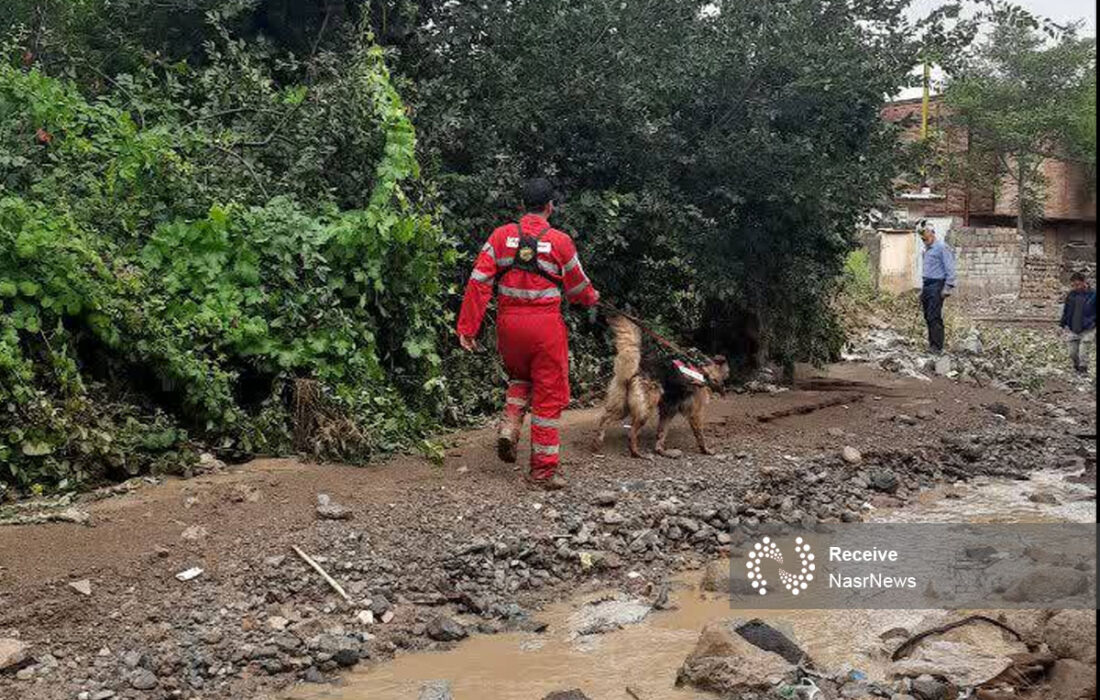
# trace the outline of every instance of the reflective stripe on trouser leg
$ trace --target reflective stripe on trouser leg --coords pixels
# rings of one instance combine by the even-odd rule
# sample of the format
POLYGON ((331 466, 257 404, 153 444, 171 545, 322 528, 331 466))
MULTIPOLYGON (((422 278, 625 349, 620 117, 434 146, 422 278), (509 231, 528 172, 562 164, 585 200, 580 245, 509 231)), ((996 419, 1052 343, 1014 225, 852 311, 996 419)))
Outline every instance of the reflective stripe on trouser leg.
POLYGON ((559 433, 560 411, 556 411, 551 416, 544 413, 533 413, 531 424, 531 475, 536 479, 547 479, 554 475, 559 464, 560 458, 560 438, 559 433))
POLYGON ((506 401, 504 411, 504 416, 501 426, 501 436, 506 437, 514 441, 518 441, 526 412, 530 402, 531 388, 531 383, 523 380, 510 380, 506 395, 506 401))

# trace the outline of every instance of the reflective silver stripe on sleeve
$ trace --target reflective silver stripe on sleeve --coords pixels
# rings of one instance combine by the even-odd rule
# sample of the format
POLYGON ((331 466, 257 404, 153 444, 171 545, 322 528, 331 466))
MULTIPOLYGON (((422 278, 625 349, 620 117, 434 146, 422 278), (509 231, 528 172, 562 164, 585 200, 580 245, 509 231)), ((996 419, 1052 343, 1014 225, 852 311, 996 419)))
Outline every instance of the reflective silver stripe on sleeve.
POLYGON ((471 274, 470 279, 476 281, 480 282, 485 283, 489 282, 492 278, 492 276, 485 273, 479 271, 475 269, 471 274))
POLYGON ((487 243, 483 246, 482 251, 488 254, 491 259, 496 260, 496 255, 495 250, 491 244, 487 243))
POLYGON ((547 428, 553 428, 555 429, 559 427, 560 423, 559 419, 546 418, 535 415, 533 415, 531 421, 532 425, 547 428))
POLYGON ((567 296, 575 296, 583 291, 591 284, 587 279, 581 283, 566 291, 567 296))
POLYGON ((512 265, 514 261, 514 257, 507 257, 505 258, 501 258, 496 261, 499 266, 503 267, 507 267, 512 265))
POLYGON ((564 272, 568 272, 575 268, 580 266, 579 256, 575 255, 564 265, 563 270, 564 272))
POLYGON ((531 382, 527 380, 520 380, 512 379, 514 380, 509 380, 509 384, 512 386, 522 387, 531 386, 531 382))
POLYGON ((549 298, 560 298, 560 291, 556 288, 551 288, 539 290, 521 289, 501 285, 498 290, 501 295, 513 298, 531 300, 549 298))
POLYGON ((539 267, 546 272, 551 274, 560 276, 562 273, 560 268, 555 264, 551 262, 540 259, 538 262, 539 267))
POLYGON ((528 405, 528 400, 526 399, 515 397, 508 397, 505 403, 516 406, 525 407, 528 405))
POLYGON ((546 455, 557 455, 560 451, 560 445, 548 445, 532 444, 532 450, 535 454, 546 455))

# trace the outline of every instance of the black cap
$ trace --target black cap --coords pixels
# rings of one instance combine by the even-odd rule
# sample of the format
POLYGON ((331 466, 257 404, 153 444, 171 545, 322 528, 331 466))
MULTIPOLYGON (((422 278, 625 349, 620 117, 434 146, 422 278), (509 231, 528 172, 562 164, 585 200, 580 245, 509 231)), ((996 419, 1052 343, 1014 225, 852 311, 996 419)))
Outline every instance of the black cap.
POLYGON ((524 207, 529 211, 535 211, 540 210, 550 203, 558 199, 558 196, 549 180, 542 178, 538 178, 529 181, 524 184, 522 194, 524 207))

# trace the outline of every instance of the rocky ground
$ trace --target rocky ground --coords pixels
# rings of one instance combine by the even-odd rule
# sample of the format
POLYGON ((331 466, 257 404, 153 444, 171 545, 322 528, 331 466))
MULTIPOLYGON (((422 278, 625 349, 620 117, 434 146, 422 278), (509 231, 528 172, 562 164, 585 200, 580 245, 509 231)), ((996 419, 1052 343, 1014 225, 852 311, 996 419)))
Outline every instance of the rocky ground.
MULTIPOLYGON (((398 653, 453 645, 469 635, 539 627, 539 606, 568 596, 579 582, 614 587, 658 606, 670 576, 736 550, 740 539, 769 524, 856 521, 875 508, 902 507, 927 488, 983 475, 1025 479, 1034 469, 1061 468, 1095 484, 1095 394, 1076 384, 1054 382, 1028 396, 930 373, 919 380, 877 360, 809 372, 792 390, 728 395, 714 404, 707 421, 718 456, 696 456, 687 427, 678 424, 670 441, 686 453, 681 459, 630 460, 621 435, 609 440, 602 457, 586 447, 597 414, 591 410, 570 412, 564 421, 570 490, 549 494, 527 490, 515 469, 495 461, 490 429, 454 435, 442 468, 408 457, 369 469, 263 459, 184 481, 134 484, 96 498, 66 500, 52 509, 22 508, 0 514, 0 520, 61 520, 0 527, 0 697, 25 700, 135 698, 274 698, 292 682, 322 683, 349 666, 382 661, 398 653), (291 548, 298 547, 332 578, 343 595, 291 548)), ((717 630, 711 642, 729 645, 717 630)))

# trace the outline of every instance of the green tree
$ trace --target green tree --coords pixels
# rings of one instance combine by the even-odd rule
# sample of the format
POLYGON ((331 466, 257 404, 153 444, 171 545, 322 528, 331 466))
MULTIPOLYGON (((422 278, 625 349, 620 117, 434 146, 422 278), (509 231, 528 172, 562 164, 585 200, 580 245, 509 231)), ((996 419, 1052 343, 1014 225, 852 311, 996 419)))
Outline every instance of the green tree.
POLYGON ((663 0, 624 3, 613 0, 439 3, 430 8, 431 23, 399 65, 414 84, 409 96, 423 132, 423 162, 440 187, 447 230, 466 235, 470 251, 493 225, 514 211, 513 193, 520 178, 543 172, 557 178, 568 195, 562 221, 579 232, 590 270, 605 292, 684 333, 702 325, 704 309, 742 307, 761 317, 770 349, 781 361, 828 358, 840 343, 827 306, 859 219, 889 187, 899 162, 896 135, 878 118, 883 99, 905 81, 916 54, 916 35, 903 17, 904 2, 718 2, 663 0))
POLYGON ((1074 27, 1060 28, 1036 18, 1014 5, 996 5, 989 15, 986 35, 951 65, 943 97, 948 110, 948 125, 969 134, 970 149, 957 153, 953 167, 969 184, 997 188, 1005 177, 1016 189, 1017 226, 1026 247, 1028 233, 1042 216, 1046 189, 1042 171, 1043 161, 1053 158, 1095 165, 1095 91, 1096 47, 1094 38, 1079 36, 1074 27))

